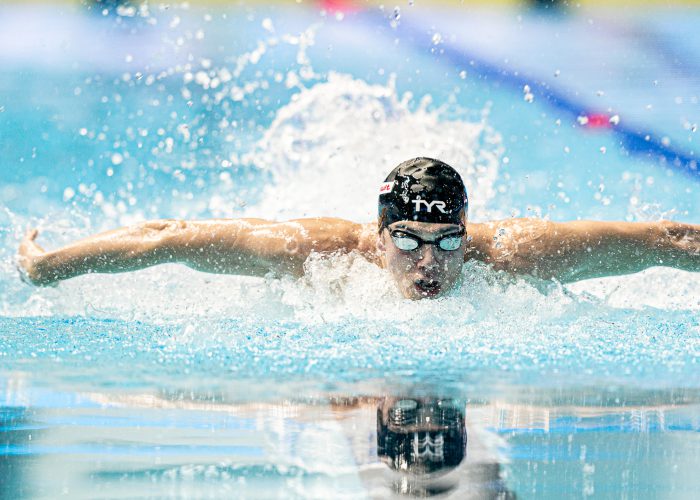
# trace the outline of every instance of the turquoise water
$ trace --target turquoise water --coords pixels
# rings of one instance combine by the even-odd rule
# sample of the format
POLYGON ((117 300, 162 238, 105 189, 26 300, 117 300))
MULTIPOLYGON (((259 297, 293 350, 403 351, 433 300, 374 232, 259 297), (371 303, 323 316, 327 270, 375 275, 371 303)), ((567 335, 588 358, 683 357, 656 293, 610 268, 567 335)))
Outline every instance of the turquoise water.
POLYGON ((0 57, 0 436, 2 497, 308 497, 384 497, 438 492, 437 481, 455 498, 517 495, 521 497, 688 498, 696 489, 700 332, 700 277, 660 267, 635 275, 566 286, 508 279, 481 265, 467 264, 459 288, 441 300, 410 303, 399 298, 385 274, 356 256, 312 259, 302 280, 203 275, 173 264, 129 275, 85 276, 42 290, 19 281, 13 256, 26 227, 40 228, 40 243, 49 249, 89 234, 149 218, 337 216, 372 221, 377 184, 398 161, 417 155, 438 156, 457 166, 470 188, 472 221, 515 216, 573 219, 700 221, 698 174, 693 168, 700 115, 694 59, 700 46, 697 9, 638 12, 573 10, 569 15, 546 16, 532 11, 444 10, 407 5, 340 15, 312 7, 211 9, 177 6, 103 16, 70 7, 2 7, 0 57), (381 459, 376 412, 406 398, 435 409, 452 400, 467 429, 466 459, 437 479, 393 472, 381 459), (591 128, 583 117, 606 114, 605 127, 591 128), (632 147, 632 138, 648 136, 656 150, 632 147))

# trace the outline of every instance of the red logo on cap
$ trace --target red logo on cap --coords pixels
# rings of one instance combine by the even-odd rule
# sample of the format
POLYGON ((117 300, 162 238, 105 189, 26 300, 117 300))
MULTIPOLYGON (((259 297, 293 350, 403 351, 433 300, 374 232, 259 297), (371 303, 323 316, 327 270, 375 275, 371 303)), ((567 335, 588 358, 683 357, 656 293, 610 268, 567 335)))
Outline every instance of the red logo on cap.
POLYGON ((379 194, 386 194, 391 192, 393 188, 393 181, 391 182, 386 182, 380 185, 380 187, 379 194))

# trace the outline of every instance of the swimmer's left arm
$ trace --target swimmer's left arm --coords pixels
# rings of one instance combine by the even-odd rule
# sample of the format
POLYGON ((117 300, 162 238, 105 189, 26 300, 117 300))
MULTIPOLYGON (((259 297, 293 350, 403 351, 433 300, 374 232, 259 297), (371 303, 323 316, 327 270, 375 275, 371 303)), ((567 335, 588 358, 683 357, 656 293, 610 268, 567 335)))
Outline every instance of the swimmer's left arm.
POLYGON ((512 219, 480 226, 480 231, 476 231, 485 261, 493 263, 495 268, 519 274, 529 274, 545 279, 555 279, 562 282, 571 282, 592 278, 635 273, 653 266, 666 266, 689 271, 700 272, 700 225, 687 224, 669 221, 628 223, 621 222, 578 221, 558 223, 534 219, 512 219))

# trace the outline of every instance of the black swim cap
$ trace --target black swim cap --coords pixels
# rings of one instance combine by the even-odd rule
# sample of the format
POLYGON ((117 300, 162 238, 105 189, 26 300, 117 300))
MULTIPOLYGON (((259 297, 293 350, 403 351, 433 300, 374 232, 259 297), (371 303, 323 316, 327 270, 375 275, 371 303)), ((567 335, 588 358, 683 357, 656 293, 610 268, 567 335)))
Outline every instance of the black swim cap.
POLYGON ((394 168, 380 187, 378 210, 378 222, 380 230, 393 222, 402 221, 417 221, 421 222, 461 224, 465 223, 468 207, 468 198, 466 189, 460 176, 455 169, 441 161, 429 158, 419 157, 404 162, 394 168))

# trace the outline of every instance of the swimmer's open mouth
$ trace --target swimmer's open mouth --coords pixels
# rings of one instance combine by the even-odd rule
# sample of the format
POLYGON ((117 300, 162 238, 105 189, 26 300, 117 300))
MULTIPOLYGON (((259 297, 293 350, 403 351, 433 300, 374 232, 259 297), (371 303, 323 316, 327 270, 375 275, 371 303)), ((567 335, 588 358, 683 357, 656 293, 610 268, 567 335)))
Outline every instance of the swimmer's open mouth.
POLYGON ((431 297, 437 295, 441 290, 440 283, 434 280, 424 280, 420 279, 414 281, 414 285, 417 291, 422 295, 427 297, 431 297))

